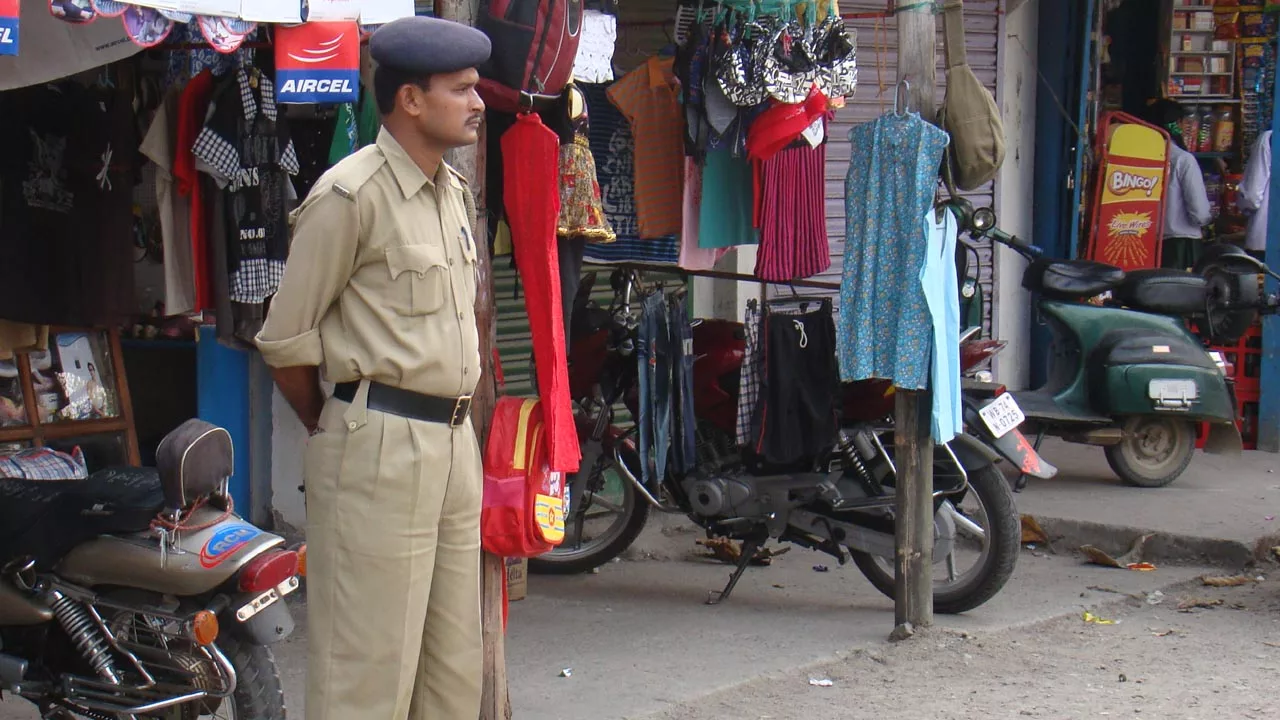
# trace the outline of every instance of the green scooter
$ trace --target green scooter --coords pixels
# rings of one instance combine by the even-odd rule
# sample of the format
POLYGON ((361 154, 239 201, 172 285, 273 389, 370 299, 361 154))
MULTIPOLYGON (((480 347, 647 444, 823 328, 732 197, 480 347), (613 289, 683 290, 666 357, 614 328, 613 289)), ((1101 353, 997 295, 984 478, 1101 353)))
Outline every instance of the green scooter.
MULTIPOLYGON (((1040 249, 997 228, 995 214, 988 207, 975 210, 962 198, 946 202, 975 237, 987 236, 1029 259, 1022 286, 1037 296, 1038 315, 1048 324, 1053 338, 1048 381, 1038 390, 1013 393, 998 411, 1012 415, 1010 423, 1025 421, 1035 435, 1036 451, 1047 434, 1071 442, 1104 447, 1109 466, 1125 483, 1148 488, 1167 486, 1185 471, 1195 450, 1197 424, 1206 423, 1209 429, 1203 450, 1215 454, 1240 454, 1243 445, 1237 425, 1235 395, 1221 354, 1206 350, 1206 343, 1220 345, 1234 343, 1259 316, 1280 311, 1280 296, 1261 293, 1261 275, 1280 278, 1265 265, 1235 246, 1212 245, 1193 272, 1158 269, 1129 271, 1094 261, 1045 259, 1040 249)), ((982 383, 963 382, 966 395, 980 393, 982 383)), ((1018 478, 1017 489, 1024 487, 1028 476, 1018 478)))

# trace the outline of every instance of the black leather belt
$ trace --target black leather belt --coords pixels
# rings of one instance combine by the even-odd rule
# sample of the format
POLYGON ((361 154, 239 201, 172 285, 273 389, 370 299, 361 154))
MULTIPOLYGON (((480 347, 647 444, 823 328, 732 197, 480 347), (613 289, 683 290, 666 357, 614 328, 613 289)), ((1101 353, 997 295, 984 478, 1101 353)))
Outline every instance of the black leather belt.
MULTIPOLYGON (((462 425, 470 415, 472 396, 452 397, 441 397, 422 394, 371 381, 368 390, 367 408, 415 420, 440 423, 455 427, 462 425)), ((359 386, 358 382, 339 383, 335 386, 334 397, 348 403, 353 402, 359 386)))

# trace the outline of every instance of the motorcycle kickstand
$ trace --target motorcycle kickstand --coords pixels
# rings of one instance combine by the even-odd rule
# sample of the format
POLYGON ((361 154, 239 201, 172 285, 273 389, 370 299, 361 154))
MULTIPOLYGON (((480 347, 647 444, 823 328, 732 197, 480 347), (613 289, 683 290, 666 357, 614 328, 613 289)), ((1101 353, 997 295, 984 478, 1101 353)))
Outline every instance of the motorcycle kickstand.
POLYGON ((728 599, 740 579, 764 542, 754 539, 745 539, 743 543, 739 560, 735 570, 732 574, 726 586, 720 591, 710 591, 706 603, 708 605, 716 605, 728 599))
MULTIPOLYGON (((1028 484, 1029 477, 1025 472, 1019 474, 1014 487, 1014 492, 1021 492, 1028 484)), ((1045 435, 1045 429, 1040 429, 1037 433, 1035 441, 1033 445, 1033 450, 1038 454, 1045 435)))

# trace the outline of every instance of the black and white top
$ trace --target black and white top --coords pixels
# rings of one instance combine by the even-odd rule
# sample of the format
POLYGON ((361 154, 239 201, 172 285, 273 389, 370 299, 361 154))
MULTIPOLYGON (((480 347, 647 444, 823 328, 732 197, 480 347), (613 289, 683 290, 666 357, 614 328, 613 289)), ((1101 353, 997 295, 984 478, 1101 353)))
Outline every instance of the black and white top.
POLYGON ((228 82, 216 91, 204 126, 193 145, 193 153, 203 170, 212 176, 227 195, 225 205, 230 300, 234 303, 261 304, 278 290, 288 252, 288 201, 292 196, 292 185, 288 177, 299 173, 299 160, 285 120, 278 115, 274 87, 270 79, 255 68, 239 68, 234 82, 228 82))

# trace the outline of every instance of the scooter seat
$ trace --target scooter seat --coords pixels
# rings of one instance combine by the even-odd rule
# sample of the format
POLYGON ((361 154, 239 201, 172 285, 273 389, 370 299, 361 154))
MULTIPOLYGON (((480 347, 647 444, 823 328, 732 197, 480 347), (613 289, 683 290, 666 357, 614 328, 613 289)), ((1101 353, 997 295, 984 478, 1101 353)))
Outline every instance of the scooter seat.
POLYGON ((1051 299, 1064 300, 1073 300, 1091 297, 1115 288, 1125 279, 1125 273, 1122 269, 1099 262, 1080 260, 1053 260, 1041 259, 1033 262, 1024 273, 1023 287, 1051 299))
POLYGON ((1182 317, 1205 313, 1206 306, 1207 281, 1201 276, 1183 271, 1168 269, 1146 269, 1131 271, 1115 290, 1114 297, 1128 307, 1149 312, 1182 317))

